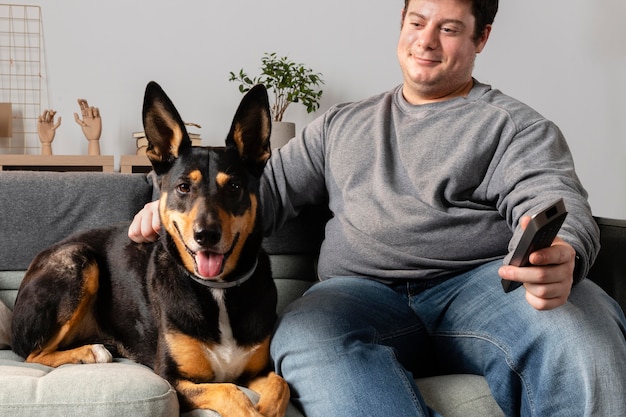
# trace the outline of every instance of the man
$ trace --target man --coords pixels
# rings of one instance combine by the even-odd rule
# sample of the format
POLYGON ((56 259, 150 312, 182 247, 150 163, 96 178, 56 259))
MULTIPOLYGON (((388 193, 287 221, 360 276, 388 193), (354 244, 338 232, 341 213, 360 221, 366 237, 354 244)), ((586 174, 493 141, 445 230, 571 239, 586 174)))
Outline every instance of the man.
MULTIPOLYGON (((626 416, 623 394, 626 390, 626 321, 618 305, 593 283, 583 279, 598 250, 598 233, 564 138, 556 126, 525 105, 471 78, 475 57, 485 48, 497 9, 497 0, 405 0, 397 52, 404 79, 400 87, 360 102, 335 106, 304 129, 301 135, 273 155, 264 173, 262 193, 265 225, 274 230, 306 204, 328 201, 333 217, 328 223, 318 265, 321 280, 282 314, 271 346, 277 371, 290 383, 293 397, 307 416, 414 416, 437 415, 425 405, 412 378, 432 372, 462 373, 484 374, 496 400, 507 416, 626 416), (564 198, 569 214, 559 236, 550 247, 531 254, 531 267, 503 266, 502 260, 515 246, 530 216, 559 197, 564 198), (522 282, 524 287, 505 295, 499 278, 522 282)), ((137 217, 128 234, 136 240, 153 239, 158 220, 145 212, 137 217)))

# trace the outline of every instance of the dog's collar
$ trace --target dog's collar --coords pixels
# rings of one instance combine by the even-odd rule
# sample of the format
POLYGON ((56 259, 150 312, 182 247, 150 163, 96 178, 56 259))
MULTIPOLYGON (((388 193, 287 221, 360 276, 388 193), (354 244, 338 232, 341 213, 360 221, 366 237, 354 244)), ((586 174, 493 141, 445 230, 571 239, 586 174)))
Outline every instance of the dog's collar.
POLYGON ((258 265, 258 258, 256 258, 254 263, 250 269, 245 273, 237 279, 230 281, 214 281, 202 279, 192 274, 189 274, 192 279, 197 282, 204 286, 211 288, 218 289, 225 289, 234 287, 242 284, 252 277, 258 265))

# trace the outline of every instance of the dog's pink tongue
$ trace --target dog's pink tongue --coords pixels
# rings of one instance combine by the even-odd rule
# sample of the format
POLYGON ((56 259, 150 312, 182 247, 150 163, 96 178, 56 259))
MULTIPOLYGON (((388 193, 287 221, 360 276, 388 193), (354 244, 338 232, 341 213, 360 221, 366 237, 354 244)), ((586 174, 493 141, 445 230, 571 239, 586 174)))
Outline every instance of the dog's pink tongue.
POLYGON ((199 274, 204 277, 209 278, 215 277, 221 273, 224 256, 223 254, 219 254, 208 252, 198 252, 196 255, 196 262, 199 274))

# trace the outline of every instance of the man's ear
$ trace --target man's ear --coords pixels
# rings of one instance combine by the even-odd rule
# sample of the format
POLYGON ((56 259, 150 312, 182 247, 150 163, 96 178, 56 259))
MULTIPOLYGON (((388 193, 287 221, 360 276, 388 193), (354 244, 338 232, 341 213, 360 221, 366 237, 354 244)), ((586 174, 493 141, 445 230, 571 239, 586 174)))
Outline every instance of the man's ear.
POLYGON ((484 49, 491 33, 492 25, 486 25, 477 41, 476 42, 476 52, 477 54, 481 53, 484 49))
POLYGON ((191 142, 183 122, 178 112, 169 98, 156 82, 152 81, 146 87, 143 106, 143 121, 146 137, 149 143, 147 151, 147 155, 156 173, 160 175, 168 171, 174 161, 182 152, 191 147, 191 142))
POLYGON ((231 128, 226 140, 226 144, 227 148, 235 148, 239 154, 254 174, 260 176, 267 161, 271 154, 270 142, 271 126, 271 119, 267 92, 265 87, 259 84, 253 87, 243 98, 237 110, 232 123, 231 128))

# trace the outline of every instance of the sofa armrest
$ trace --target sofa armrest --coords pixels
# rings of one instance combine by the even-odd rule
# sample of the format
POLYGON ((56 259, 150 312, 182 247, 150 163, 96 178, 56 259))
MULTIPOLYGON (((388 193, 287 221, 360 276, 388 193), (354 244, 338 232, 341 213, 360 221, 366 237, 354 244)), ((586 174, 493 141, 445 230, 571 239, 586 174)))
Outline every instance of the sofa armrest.
POLYGON ((624 311, 626 310, 626 220, 594 217, 600 229, 600 235, 601 247, 597 257, 589 272, 588 277, 599 285, 610 295, 617 300, 624 311))

